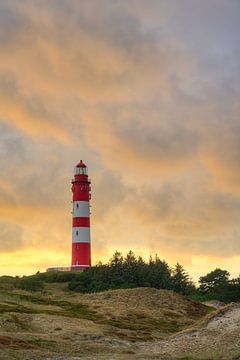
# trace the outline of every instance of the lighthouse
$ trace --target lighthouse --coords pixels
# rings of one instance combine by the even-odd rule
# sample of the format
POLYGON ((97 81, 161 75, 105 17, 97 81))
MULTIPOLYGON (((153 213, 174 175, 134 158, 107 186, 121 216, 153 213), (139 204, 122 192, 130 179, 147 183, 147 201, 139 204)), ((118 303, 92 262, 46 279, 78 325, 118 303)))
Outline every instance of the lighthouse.
POLYGON ((72 216, 72 257, 71 270, 78 270, 90 267, 91 265, 91 252, 90 229, 90 206, 89 202, 91 198, 91 194, 90 181, 88 178, 88 172, 87 167, 82 160, 75 166, 74 171, 74 178, 72 181, 73 205, 72 216))

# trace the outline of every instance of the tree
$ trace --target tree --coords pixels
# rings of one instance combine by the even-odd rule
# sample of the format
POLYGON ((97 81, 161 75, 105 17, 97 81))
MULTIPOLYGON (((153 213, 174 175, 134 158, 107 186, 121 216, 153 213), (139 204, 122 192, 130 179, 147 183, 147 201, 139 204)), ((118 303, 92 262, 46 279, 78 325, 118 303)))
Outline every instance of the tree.
POLYGON ((195 287, 188 274, 183 267, 183 266, 178 263, 177 263, 174 268, 172 277, 173 285, 173 290, 184 294, 188 294, 194 291, 195 289, 195 287))
POLYGON ((200 285, 199 290, 203 294, 216 292, 219 288, 221 288, 227 284, 229 280, 230 275, 228 271, 217 268, 215 270, 211 272, 204 276, 200 277, 199 281, 200 285))
POLYGON ((120 288, 124 281, 123 276, 124 269, 123 271, 123 257, 121 253, 117 251, 116 251, 110 260, 109 265, 109 288, 120 288))
POLYGON ((124 287, 135 287, 139 285, 138 282, 138 262, 132 250, 130 250, 124 259, 123 266, 123 275, 124 287))
POLYGON ((160 260, 158 256, 156 254, 155 256, 155 260, 153 260, 151 256, 150 258, 148 268, 148 274, 147 279, 151 287, 157 288, 160 289, 172 289, 173 285, 172 284, 171 274, 171 270, 168 264, 165 260, 160 260))
POLYGON ((121 253, 121 252, 116 251, 113 255, 111 259, 110 260, 110 266, 121 266, 123 263, 123 257, 121 253))
POLYGON ((177 264, 174 275, 172 277, 172 271, 166 260, 160 260, 156 254, 155 258, 150 257, 149 263, 146 263, 141 257, 136 258, 135 254, 130 250, 124 259, 120 252, 116 251, 110 259, 108 264, 99 264, 84 270, 82 273, 76 275, 69 283, 69 289, 82 292, 90 292, 101 291, 109 289, 114 289, 140 287, 151 287, 161 289, 174 289, 174 285, 177 291, 188 292, 190 287, 193 287, 188 275, 179 263, 177 264), (173 280, 174 277, 175 283, 173 280))

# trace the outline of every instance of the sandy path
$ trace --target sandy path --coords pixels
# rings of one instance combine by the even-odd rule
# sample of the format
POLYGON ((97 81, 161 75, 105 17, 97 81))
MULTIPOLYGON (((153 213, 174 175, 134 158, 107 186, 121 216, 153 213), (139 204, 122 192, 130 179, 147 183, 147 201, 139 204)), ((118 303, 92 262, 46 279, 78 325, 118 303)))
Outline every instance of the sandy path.
POLYGON ((155 354, 155 359, 159 357, 161 359, 178 358, 182 356, 194 356, 199 359, 234 360, 240 358, 240 304, 238 305, 231 305, 214 312, 205 323, 197 325, 195 329, 190 330, 175 335, 167 339, 149 344, 139 345, 143 353, 138 357, 144 359, 145 354, 155 354))

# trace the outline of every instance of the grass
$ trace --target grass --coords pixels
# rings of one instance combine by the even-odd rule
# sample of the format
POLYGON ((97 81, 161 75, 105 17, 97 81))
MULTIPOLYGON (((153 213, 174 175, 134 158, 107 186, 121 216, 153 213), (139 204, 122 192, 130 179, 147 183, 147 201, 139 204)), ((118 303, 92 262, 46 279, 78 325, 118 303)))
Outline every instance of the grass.
POLYGON ((37 345, 43 347, 52 348, 53 345, 57 344, 56 341, 51 340, 47 340, 42 338, 37 337, 39 338, 35 338, 29 341, 30 344, 37 345))
POLYGON ((11 293, 13 294, 7 293, 8 296, 11 296, 18 300, 24 301, 30 303, 41 305, 50 305, 54 306, 59 307, 59 311, 50 309, 41 309, 30 307, 25 306, 20 304, 16 302, 8 301, 4 304, 0 304, 0 313, 9 312, 23 313, 34 314, 43 314, 41 313, 52 315, 60 315, 62 316, 80 318, 95 321, 102 319, 102 315, 98 314, 95 310, 90 309, 88 305, 80 303, 73 303, 66 301, 53 300, 48 298, 38 297, 35 295, 30 295, 11 293))
POLYGON ((112 316, 109 320, 102 314, 100 314, 95 310, 91 308, 86 304, 80 303, 74 303, 64 300, 56 300, 46 297, 27 294, 7 293, 7 295, 16 299, 16 301, 22 301, 26 303, 49 306, 49 305, 58 307, 60 310, 46 309, 40 309, 20 304, 12 301, 8 301, 4 304, 0 304, 0 313, 6 312, 10 312, 34 314, 40 314, 42 313, 52 315, 60 315, 62 316, 80 318, 90 320, 103 324, 110 325, 122 329, 151 333, 153 331, 157 331, 167 333, 167 334, 176 332, 182 328, 182 326, 176 318, 180 316, 173 312, 165 313, 163 318, 159 319, 154 318, 142 312, 130 312, 124 316, 116 317, 112 316))
MULTIPOLYGON (((16 313, 56 315, 66 317, 90 320, 99 325, 109 326, 109 330, 106 326, 104 332, 110 336, 122 338, 132 341, 148 341, 156 339, 160 339, 184 329, 209 311, 208 307, 187 299, 178 294, 171 292, 145 288, 143 289, 117 290, 94 294, 81 295, 82 302, 77 303, 64 299, 64 294, 61 294, 61 298, 56 299, 54 295, 22 292, 0 291, 1 298, 5 300, 0 303, 0 313, 16 313)), ((18 324, 18 319, 16 316, 16 324, 19 330, 22 324, 18 324)))
POLYGON ((240 354, 238 355, 234 355, 229 353, 223 352, 213 351, 207 352, 209 351, 200 351, 200 353, 194 356, 187 355, 179 357, 177 360, 239 360, 240 358, 240 354))
POLYGON ((132 317, 134 316, 130 316, 128 317, 116 319, 116 318, 109 319, 103 322, 106 324, 117 327, 121 329, 127 329, 137 331, 146 331, 144 332, 158 331, 169 334, 170 333, 174 333, 181 329, 181 325, 177 323, 177 322, 173 320, 159 319, 155 319, 147 317, 144 317, 144 321, 136 321, 139 319, 132 317))
POLYGON ((11 317, 13 321, 18 327, 18 328, 22 330, 27 331, 30 329, 29 324, 27 322, 23 321, 17 316, 15 315, 17 314, 11 314, 11 317))
MULTIPOLYGON (((5 291, 0 291, 5 302, 0 303, 0 313, 15 313, 56 315, 66 317, 84 319, 92 321, 100 326, 104 326, 104 333, 109 336, 121 338, 132 342, 139 341, 151 341, 155 339, 161 339, 180 330, 184 329, 187 324, 183 320, 187 317, 181 313, 172 299, 172 293, 149 289, 133 289, 131 290, 111 291, 100 294, 91 294, 88 301, 88 295, 84 296, 80 295, 84 302, 78 303, 64 299, 64 295, 57 299, 53 295, 34 293, 36 294, 29 293, 5 291), (135 308, 134 304, 129 307, 126 306, 133 301, 143 305, 135 308), (170 296, 170 300, 171 310, 168 306, 168 296, 170 296), (143 295, 139 299, 139 294, 143 295)), ((200 305, 200 313, 194 308, 199 305, 185 299, 185 307, 191 312, 193 317, 199 317, 205 310, 200 305)), ((24 330, 21 325, 16 315, 16 325, 18 329, 24 330)), ((183 300, 180 296, 180 308, 183 300)), ((61 335, 65 332, 61 330, 61 335)))
MULTIPOLYGON (((82 354, 91 358, 98 358, 98 354, 107 357, 113 351, 124 359, 130 358, 135 352, 136 358, 143 359, 139 351, 149 344, 150 349, 156 345, 149 342, 160 339, 166 339, 171 335, 179 331, 190 331, 192 326, 200 331, 205 328, 209 320, 218 313, 224 313, 228 309, 223 309, 210 314, 212 309, 173 292, 153 289, 139 289, 117 290, 94 294, 75 294, 71 297, 53 286, 51 289, 52 293, 33 293, 16 290, 0 290, 0 315, 7 313, 1 318, 4 333, 0 337, 0 357, 6 360, 11 359, 29 360, 41 353, 42 358, 47 358, 51 350, 56 355, 78 355, 80 348, 82 354), (59 315, 56 317, 27 315, 28 314, 59 315), (20 353, 27 354, 32 357, 20 357, 20 353), (80 321, 73 319, 87 319, 93 322, 80 321), (11 349, 11 356, 6 356, 11 349), (19 357, 15 358, 16 353, 19 357)), ((217 354, 215 349, 196 349, 195 342, 192 348, 182 349, 178 352, 174 353, 175 359, 182 360, 211 360, 230 360, 221 353, 217 354)), ((159 350, 159 358, 157 353, 143 353, 144 359, 162 358, 159 350)), ((238 354, 237 349, 229 355, 238 354)), ((171 347, 165 353, 171 353, 171 347)), ((171 339, 169 346, 174 346, 171 339)), ((238 356, 230 358, 237 360, 238 356)))
POLYGON ((57 306, 62 306, 64 310, 63 314, 65 315, 63 316, 76 317, 77 317, 89 320, 95 321, 99 320, 103 318, 103 316, 99 314, 94 310, 90 309, 88 305, 79 303, 77 304, 75 304, 67 302, 62 302, 61 305, 59 305, 57 306))
POLYGON ((240 352, 234 356, 233 360, 239 360, 240 358, 240 352))
POLYGON ((0 304, 0 314, 3 313, 8 312, 25 313, 37 313, 39 312, 34 309, 31 309, 21 305, 16 304, 14 305, 0 304))
POLYGON ((38 337, 30 340, 24 340, 15 338, 8 336, 0 336, 0 349, 6 348, 8 349, 10 348, 19 350, 20 349, 35 349, 41 347, 52 349, 53 345, 57 344, 56 341, 43 339, 38 337))
MULTIPOLYGON (((194 319, 198 319, 213 309, 193 301, 186 299, 183 301, 182 296, 178 295, 179 304, 174 304, 172 309, 168 309, 168 296, 172 297, 172 293, 164 291, 159 293, 163 299, 163 303, 155 303, 156 299, 159 300, 158 290, 151 289, 151 293, 153 297, 154 310, 158 309, 158 313, 151 317, 151 311, 145 312, 144 295, 140 300, 144 306, 136 311, 128 311, 126 314, 126 306, 121 314, 114 304, 114 310, 107 315, 107 312, 102 311, 105 305, 119 303, 118 298, 120 296, 122 301, 128 302, 128 298, 124 298, 124 290, 102 293, 103 303, 95 301, 95 296, 101 297, 100 293, 95 295, 88 305, 85 303, 75 303, 64 300, 56 300, 46 295, 26 294, 7 293, 18 300, 33 304, 58 307, 60 310, 48 309, 36 309, 25 306, 19 306, 15 307, 17 312, 37 313, 43 313, 53 315, 63 315, 61 316, 80 318, 90 320, 100 324, 109 325, 118 329, 129 330, 151 338, 151 333, 166 334, 172 334, 178 331, 183 330, 186 326, 185 317, 194 319), (185 315, 179 311, 183 305, 185 315)), ((138 297, 138 292, 142 292, 142 289, 132 289, 126 293, 138 297)), ((11 303, 11 307, 15 303, 11 303)), ((146 308, 150 306, 146 304, 146 308)), ((85 300, 88 299, 86 295, 85 300)), ((149 297, 145 299, 150 300, 149 297)))

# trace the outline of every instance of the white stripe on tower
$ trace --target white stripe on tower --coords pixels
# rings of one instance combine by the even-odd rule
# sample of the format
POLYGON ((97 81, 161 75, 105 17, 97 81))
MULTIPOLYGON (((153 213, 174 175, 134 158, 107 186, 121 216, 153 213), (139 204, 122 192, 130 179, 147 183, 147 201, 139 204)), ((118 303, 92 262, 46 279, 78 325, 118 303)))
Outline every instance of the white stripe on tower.
POLYGON ((84 243, 90 243, 90 228, 88 227, 73 227, 72 234, 72 242, 75 243, 81 242, 84 243))
POLYGON ((73 204, 73 217, 90 217, 89 202, 90 201, 74 201, 73 204))

